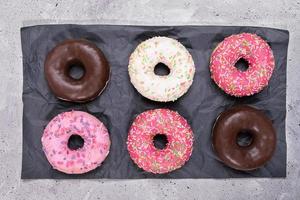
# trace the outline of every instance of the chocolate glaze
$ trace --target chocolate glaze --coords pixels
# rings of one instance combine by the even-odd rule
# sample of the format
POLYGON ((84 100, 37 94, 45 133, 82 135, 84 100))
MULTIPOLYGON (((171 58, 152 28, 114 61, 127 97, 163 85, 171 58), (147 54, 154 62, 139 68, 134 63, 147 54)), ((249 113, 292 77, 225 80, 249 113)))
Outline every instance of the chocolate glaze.
POLYGON ((59 44, 49 52, 46 58, 44 66, 46 79, 50 88, 57 98, 68 101, 79 102, 84 102, 89 101, 97 97, 104 89, 109 79, 110 68, 106 59, 101 50, 97 48, 97 46, 86 40, 81 39, 77 40, 67 40, 59 44), (71 65, 81 65, 84 69, 84 75, 79 79, 75 79, 70 76, 69 72, 71 65))
POLYGON ((221 113, 217 119, 213 128, 212 136, 214 149, 216 154, 222 162, 231 167, 238 170, 252 170, 261 167, 269 160, 270 160, 275 150, 276 144, 276 134, 271 121, 264 113, 252 107, 245 105, 240 105, 231 108, 221 113), (238 133, 245 131, 252 135, 252 142, 247 146, 238 146, 237 141, 238 133))

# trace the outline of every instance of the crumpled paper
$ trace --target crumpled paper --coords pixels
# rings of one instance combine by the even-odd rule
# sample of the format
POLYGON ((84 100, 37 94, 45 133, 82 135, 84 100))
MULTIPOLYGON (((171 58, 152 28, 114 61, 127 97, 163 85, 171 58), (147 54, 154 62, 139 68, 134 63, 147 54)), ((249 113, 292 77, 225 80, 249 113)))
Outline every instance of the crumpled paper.
POLYGON ((252 177, 286 177, 286 151, 285 128, 286 106, 286 74, 287 52, 289 36, 289 31, 269 28, 226 26, 133 26, 111 25, 67 25, 42 25, 21 28, 24 79, 23 94, 24 109, 23 114, 23 142, 22 179, 53 178, 57 179, 80 178, 90 179, 95 178, 129 179, 142 178, 229 178, 252 177), (181 115, 187 119, 193 130, 195 139, 191 158, 183 167, 170 173, 157 175, 146 172, 136 166, 131 159, 127 151, 126 141, 129 128, 134 118, 143 111, 156 108, 167 108, 178 111, 181 115), (104 123, 109 131, 112 144, 109 155, 100 167, 88 173, 80 175, 70 175, 62 173, 52 168, 48 162, 42 150, 41 138, 44 128, 53 117, 62 112, 72 110, 82 110, 94 115, 104 123), (154 102, 143 97, 136 91, 130 82, 127 69, 129 57, 139 43, 154 36, 165 36, 175 38, 185 46, 193 57, 196 67, 196 71, 193 84, 187 93, 175 102, 164 103, 154 102), (242 172, 229 168, 219 161, 212 149, 211 134, 212 127, 217 116, 223 111, 236 104, 249 104, 263 110, 265 114, 271 118, 277 133, 277 147, 273 158, 263 167, 254 171, 242 172), (49 89, 44 76, 44 63, 46 55, 54 46, 64 39, 84 38, 96 44, 104 53, 108 60, 111 67, 111 79, 105 91, 97 98, 91 102, 81 104, 66 102, 57 99, 49 89), (237 98, 226 95, 210 78, 209 65, 210 56, 215 46, 226 37, 241 32, 256 33, 267 41, 273 50, 276 66, 268 87, 258 94, 249 97, 237 98))

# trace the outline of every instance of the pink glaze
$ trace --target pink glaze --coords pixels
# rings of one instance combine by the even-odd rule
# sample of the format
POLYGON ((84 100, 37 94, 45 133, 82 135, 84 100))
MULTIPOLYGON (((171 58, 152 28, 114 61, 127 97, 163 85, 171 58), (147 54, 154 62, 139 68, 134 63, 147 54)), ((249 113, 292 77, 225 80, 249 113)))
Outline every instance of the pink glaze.
POLYGON ((129 153, 133 161, 141 168, 149 172, 163 174, 179 168, 184 165, 187 160, 189 160, 192 153, 193 143, 193 133, 191 128, 185 119, 176 112, 168 109, 156 109, 146 111, 138 115, 130 128, 128 136, 127 145, 129 153), (166 148, 161 150, 156 148, 153 143, 153 137, 157 134, 166 134, 168 141, 166 148))
POLYGON ((260 37, 254 34, 246 33, 236 35, 232 35, 224 39, 216 48, 211 55, 210 66, 211 76, 218 86, 226 92, 227 94, 239 97, 252 95, 261 91, 266 86, 267 86, 275 65, 274 57, 271 49, 267 43, 260 37), (249 65, 248 69, 245 71, 241 71, 236 68, 235 64, 241 57, 248 61, 249 65))
POLYGON ((80 111, 72 111, 70 112, 65 112, 58 115, 51 120, 45 129, 41 140, 46 157, 53 168, 68 174, 81 174, 92 170, 101 165, 101 164, 105 159, 109 152, 110 144, 109 134, 104 124, 95 117, 87 113, 80 111), (84 147, 74 150, 68 149, 68 138, 75 133, 84 139, 84 147))

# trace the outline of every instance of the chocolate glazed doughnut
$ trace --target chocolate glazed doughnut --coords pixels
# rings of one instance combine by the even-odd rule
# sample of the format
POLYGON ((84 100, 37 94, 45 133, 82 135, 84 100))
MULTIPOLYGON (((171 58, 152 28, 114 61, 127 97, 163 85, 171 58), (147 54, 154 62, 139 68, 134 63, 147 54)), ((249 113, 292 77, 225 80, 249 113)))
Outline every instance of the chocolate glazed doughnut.
POLYGON ((98 96, 103 91, 109 80, 110 69, 107 61, 101 50, 97 48, 97 46, 86 40, 81 39, 77 40, 67 40, 59 44, 49 52, 46 58, 44 67, 46 79, 50 88, 57 98, 68 101, 79 102, 84 102, 92 100, 98 96), (79 66, 84 69, 84 73, 82 77, 76 79, 70 76, 70 68, 75 65, 79 66))
POLYGON ((257 169, 265 164, 269 160, 270 160, 275 150, 276 142, 276 134, 271 121, 264 113, 252 107, 244 105, 240 105, 231 108, 221 113, 216 120, 212 131, 213 147, 217 156, 218 156, 220 160, 230 167, 235 169, 244 171, 257 169), (238 144, 239 135, 247 133, 251 140, 247 145, 242 145, 238 144))

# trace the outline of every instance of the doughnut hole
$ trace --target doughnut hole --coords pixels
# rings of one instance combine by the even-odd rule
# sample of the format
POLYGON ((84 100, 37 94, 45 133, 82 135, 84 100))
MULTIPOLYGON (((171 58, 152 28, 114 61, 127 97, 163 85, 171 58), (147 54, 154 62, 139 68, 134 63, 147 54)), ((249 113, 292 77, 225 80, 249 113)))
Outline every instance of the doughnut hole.
POLYGON ((68 72, 67 73, 69 77, 75 80, 80 80, 85 74, 85 69, 83 63, 77 60, 72 61, 69 65, 68 70, 68 72))
POLYGON ((84 145, 84 140, 80 135, 74 134, 70 136, 68 140, 68 144, 67 144, 69 149, 73 150, 77 150, 83 147, 84 145))
POLYGON ((248 147, 253 143, 254 137, 253 133, 249 130, 242 130, 237 134, 236 141, 236 142, 238 146, 243 148, 244 147, 248 147))
POLYGON ((159 134, 161 133, 157 134, 153 137, 153 145, 154 145, 156 149, 162 150, 165 149, 168 143, 168 139, 166 135, 164 134, 159 134))
POLYGON ((166 76, 170 74, 170 68, 166 65, 163 63, 158 63, 154 68, 154 74, 160 76, 166 76))
POLYGON ((243 72, 248 70, 249 66, 249 62, 245 59, 244 58, 240 58, 235 64, 235 66, 238 70, 243 72))

